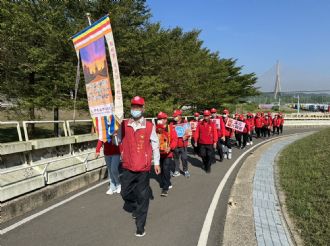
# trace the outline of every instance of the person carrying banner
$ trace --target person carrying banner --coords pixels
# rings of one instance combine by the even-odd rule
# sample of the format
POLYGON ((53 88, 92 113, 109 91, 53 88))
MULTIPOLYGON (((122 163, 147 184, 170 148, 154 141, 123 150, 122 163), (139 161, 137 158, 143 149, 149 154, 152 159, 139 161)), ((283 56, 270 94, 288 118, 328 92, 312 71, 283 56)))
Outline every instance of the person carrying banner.
POLYGON ((181 158, 183 170, 185 177, 189 178, 190 174, 188 170, 187 153, 187 151, 188 141, 191 133, 187 132, 190 131, 186 129, 187 121, 182 119, 182 111, 178 109, 173 112, 173 114, 174 122, 171 122, 170 125, 176 132, 177 130, 178 140, 177 147, 175 148, 174 153, 175 171, 173 174, 174 178, 180 176, 180 156, 181 158))
POLYGON ((217 115, 217 110, 214 108, 212 108, 211 111, 212 116, 211 121, 216 124, 215 125, 217 129, 218 140, 217 143, 217 150, 219 155, 220 161, 221 162, 223 161, 224 157, 223 151, 223 147, 225 140, 225 125, 222 117, 217 115))
MULTIPOLYGON (((177 136, 176 131, 175 131, 169 127, 167 129, 166 124, 162 124, 160 123, 156 125, 156 129, 157 135, 159 139, 160 153, 161 178, 162 184, 161 182, 162 189, 161 196, 166 197, 167 197, 168 193, 168 190, 173 187, 172 186, 170 179, 171 179, 171 173, 170 175, 171 167, 171 163, 173 156, 173 152, 176 147, 177 143, 177 136)), ((160 116, 159 113, 158 116, 160 116)))
POLYGON ((279 134, 279 132, 281 121, 279 114, 276 114, 273 120, 273 135, 275 135, 275 130, 278 136, 279 134))
POLYGON ((280 117, 280 124, 279 128, 281 135, 283 132, 284 118, 283 114, 280 112, 279 117, 280 115, 279 119, 280 117))
POLYGON ((132 215, 136 220, 136 227, 137 229, 135 235, 142 238, 145 234, 145 227, 149 205, 149 201, 152 197, 152 193, 150 185, 150 174, 152 158, 154 162, 154 170, 157 176, 161 173, 160 164, 159 139, 156 133, 154 125, 143 117, 145 101, 142 97, 136 96, 131 101, 131 118, 122 122, 120 130, 121 136, 118 137, 121 138, 121 151, 123 171, 121 179, 121 194, 124 201, 124 210, 132 214, 132 215))
POLYGON ((107 167, 110 185, 108 190, 105 194, 111 195, 115 193, 120 193, 121 191, 121 185, 119 175, 119 170, 118 170, 120 162, 120 152, 119 147, 111 142, 104 142, 100 140, 98 140, 96 148, 96 158, 98 158, 100 154, 100 149, 103 147, 104 156, 107 167))
MULTIPOLYGON (((225 126, 225 135, 225 141, 223 147, 224 159, 231 159, 232 157, 232 148, 231 143, 230 141, 233 134, 233 130, 230 128, 225 126)), ((229 117, 229 112, 226 108, 224 111, 223 109, 223 120, 225 125, 226 125, 227 122, 229 117)))
POLYGON ((237 120, 245 123, 245 125, 242 132, 237 130, 238 134, 238 148, 243 149, 246 147, 248 139, 248 135, 250 132, 250 125, 249 125, 244 117, 244 115, 240 114, 242 115, 239 115, 237 120))
POLYGON ((194 154, 199 154, 199 148, 197 142, 195 145, 195 141, 193 136, 194 136, 196 129, 200 120, 199 118, 200 114, 197 112, 195 112, 194 115, 194 119, 189 122, 190 123, 191 131, 192 131, 191 144, 192 145, 194 150, 194 154))
POLYGON ((195 141, 200 147, 200 154, 203 161, 205 172, 210 173, 211 171, 211 165, 214 154, 214 150, 216 147, 218 140, 217 130, 215 125, 214 123, 210 121, 211 113, 208 109, 203 112, 204 120, 198 124, 194 137, 195 141))
POLYGON ((262 133, 263 123, 263 118, 262 120, 261 115, 259 111, 256 115, 255 119, 254 120, 255 125, 255 129, 257 136, 257 138, 261 138, 260 137, 262 133))
POLYGON ((263 121, 263 137, 270 137, 271 134, 269 133, 271 133, 272 121, 269 117, 269 115, 265 115, 265 117, 263 121))

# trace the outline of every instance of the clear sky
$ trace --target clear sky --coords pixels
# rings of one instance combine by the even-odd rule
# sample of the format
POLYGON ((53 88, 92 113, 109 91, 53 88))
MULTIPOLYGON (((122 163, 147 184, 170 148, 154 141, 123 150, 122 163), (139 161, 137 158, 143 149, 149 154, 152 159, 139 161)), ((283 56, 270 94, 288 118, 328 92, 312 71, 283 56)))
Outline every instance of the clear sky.
POLYGON ((281 79, 283 91, 296 89, 305 90, 330 89, 330 0, 198 0, 146 0, 153 15, 152 20, 160 22, 164 28, 182 27, 186 31, 197 29, 203 30, 200 37, 204 42, 204 46, 213 51, 219 51, 221 57, 228 58, 232 57, 238 59, 238 65, 244 65, 243 72, 255 72, 260 78, 258 85, 264 91, 272 91, 274 86, 273 78, 275 71, 274 65, 278 59, 281 65, 281 79))

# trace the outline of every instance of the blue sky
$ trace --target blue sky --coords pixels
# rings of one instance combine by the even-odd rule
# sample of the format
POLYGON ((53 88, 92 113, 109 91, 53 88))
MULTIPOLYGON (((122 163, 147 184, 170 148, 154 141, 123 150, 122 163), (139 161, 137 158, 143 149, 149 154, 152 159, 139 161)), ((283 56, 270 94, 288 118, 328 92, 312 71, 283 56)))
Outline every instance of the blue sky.
POLYGON ((221 57, 228 58, 232 57, 238 59, 238 65, 244 65, 244 72, 255 72, 260 78, 258 85, 264 91, 273 90, 273 75, 275 71, 274 67, 276 60, 280 60, 282 88, 284 90, 293 90, 297 89, 304 90, 330 89, 330 0, 199 0, 146 0, 153 14, 152 21, 159 21, 164 28, 182 27, 186 31, 197 29, 203 30, 200 37, 204 42, 204 46, 213 51, 219 51, 221 57))

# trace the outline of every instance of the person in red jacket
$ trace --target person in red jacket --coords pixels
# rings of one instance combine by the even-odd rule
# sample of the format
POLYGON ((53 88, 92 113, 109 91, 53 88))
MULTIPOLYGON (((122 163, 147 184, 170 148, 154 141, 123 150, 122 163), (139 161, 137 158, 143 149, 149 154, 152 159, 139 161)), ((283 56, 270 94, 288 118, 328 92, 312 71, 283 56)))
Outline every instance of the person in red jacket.
POLYGON ((281 112, 279 115, 280 120, 280 124, 279 128, 281 135, 283 132, 284 118, 283 114, 281 112))
POLYGON ((121 185, 119 177, 119 170, 118 170, 120 162, 120 152, 119 147, 111 142, 104 142, 100 140, 99 139, 96 148, 96 159, 100 155, 100 151, 103 146, 103 148, 104 156, 107 167, 109 179, 110 183, 109 188, 106 194, 111 195, 115 193, 120 193, 121 191, 121 185))
POLYGON ((252 136, 254 128, 254 121, 253 114, 249 112, 247 113, 247 117, 245 121, 247 125, 248 124, 250 130, 248 136, 247 144, 245 145, 253 145, 253 141, 252 136))
POLYGON ((166 197, 167 197, 168 193, 168 190, 173 187, 172 186, 170 179, 171 179, 171 173, 170 175, 171 167, 171 163, 173 156, 173 152, 177 145, 177 135, 175 131, 171 128, 167 128, 166 124, 157 124, 156 129, 157 134, 159 139, 160 147, 160 161, 161 171, 162 189, 161 196, 166 197))
MULTIPOLYGON (((225 141, 223 145, 224 160, 225 159, 231 159, 232 157, 232 146, 230 141, 232 136, 233 136, 233 130, 230 128, 225 126, 225 136, 225 141)), ((226 125, 227 122, 229 118, 229 112, 226 108, 224 111, 223 109, 223 115, 222 115, 224 123, 226 125)))
POLYGON ((214 150, 216 147, 218 139, 217 131, 216 127, 214 123, 210 121, 211 113, 208 109, 203 112, 204 119, 197 127, 195 135, 194 134, 195 142, 199 143, 200 149, 200 154, 202 158, 204 166, 205 171, 208 173, 212 172, 211 171, 211 165, 212 159, 214 155, 214 150))
POLYGON ((149 205, 149 201, 152 196, 150 184, 150 174, 152 158, 154 162, 154 170, 157 176, 161 171, 160 164, 159 140, 154 125, 143 117, 145 101, 142 97, 136 96, 131 101, 131 118, 122 122, 121 126, 119 139, 121 139, 121 144, 120 148, 121 152, 123 171, 121 179, 121 185, 122 187, 121 194, 124 201, 124 210, 132 214, 132 215, 136 220, 136 236, 141 237, 145 235, 145 226, 149 205))
MULTIPOLYGON (((194 119, 189 122, 190 124, 191 130, 192 132, 192 136, 194 136, 196 130, 199 122, 200 121, 199 116, 200 118, 200 114, 197 112, 195 112, 194 115, 194 119)), ((198 144, 195 144, 194 137, 191 137, 191 145, 192 145, 194 149, 194 153, 197 154, 199 153, 199 149, 198 144)))
POLYGON ((263 124, 263 120, 259 111, 256 115, 255 120, 254 118, 255 125, 255 129, 257 136, 257 138, 260 138, 262 132, 263 124))
POLYGON ((276 114, 273 120, 273 135, 275 134, 275 130, 278 135, 279 135, 279 129, 281 121, 281 119, 280 119, 278 114, 276 114))
POLYGON ((171 122, 170 126, 177 132, 178 139, 178 143, 177 146, 174 151, 175 172, 173 174, 174 178, 180 176, 180 156, 181 158, 183 170, 185 177, 189 178, 190 176, 188 169, 187 155, 187 151, 188 141, 191 135, 191 132, 189 132, 189 128, 187 128, 187 121, 182 118, 182 111, 177 109, 178 110, 175 110, 173 114, 174 122, 171 122))
POLYGON ((245 123, 245 127, 244 127, 243 131, 237 131, 238 148, 243 149, 246 147, 248 138, 248 134, 250 133, 250 127, 243 115, 242 114, 238 116, 237 120, 245 123))
POLYGON ((272 121, 267 114, 266 116, 265 114, 265 117, 263 121, 263 137, 270 137, 271 129, 272 125, 272 121))
POLYGON ((215 124, 217 131, 218 136, 217 147, 218 155, 219 153, 220 162, 222 162, 224 158, 223 149, 223 145, 225 141, 225 125, 222 117, 217 115, 217 110, 214 108, 213 107, 210 111, 212 116, 211 119, 211 121, 215 124))

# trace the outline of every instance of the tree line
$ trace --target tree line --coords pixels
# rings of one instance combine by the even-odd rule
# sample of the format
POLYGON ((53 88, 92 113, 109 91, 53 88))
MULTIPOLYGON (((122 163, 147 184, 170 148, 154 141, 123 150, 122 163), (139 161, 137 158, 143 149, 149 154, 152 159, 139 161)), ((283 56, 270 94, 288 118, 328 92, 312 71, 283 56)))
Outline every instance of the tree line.
MULTIPOLYGON (((224 103, 235 103, 241 98, 252 96, 258 93, 255 87, 257 77, 254 73, 242 74, 242 67, 237 66, 235 58, 221 58, 218 52, 213 52, 203 46, 203 41, 199 38, 200 30, 183 31, 181 27, 169 28, 163 28, 160 23, 155 23, 151 21, 152 14, 145 0, 123 0, 119 1, 99 0, 90 1, 84 0, 57 1, 53 0, 38 1, 34 0, 24 0, 18 1, 0 0, 0 72, 1 76, 0 87, 0 93, 13 100, 20 109, 24 109, 27 113, 27 118, 31 120, 35 119, 35 110, 40 108, 53 110, 73 108, 72 94, 75 82, 77 59, 70 37, 87 26, 86 12, 90 13, 94 21, 106 14, 110 15, 116 46, 122 82, 125 109, 128 113, 130 98, 137 94, 146 98, 146 115, 154 115, 159 111, 171 112, 175 108, 188 106, 193 110, 200 110, 210 107, 220 108, 224 103)), ((81 78, 77 104, 80 109, 88 110, 85 87, 81 78)))

